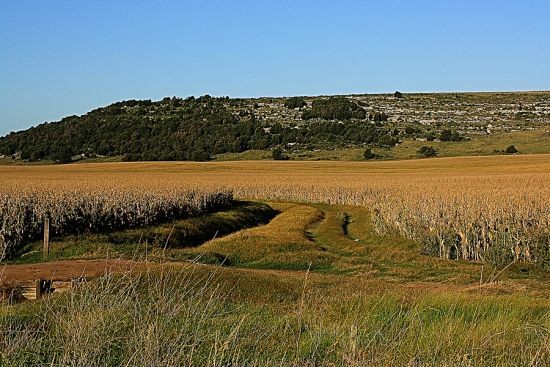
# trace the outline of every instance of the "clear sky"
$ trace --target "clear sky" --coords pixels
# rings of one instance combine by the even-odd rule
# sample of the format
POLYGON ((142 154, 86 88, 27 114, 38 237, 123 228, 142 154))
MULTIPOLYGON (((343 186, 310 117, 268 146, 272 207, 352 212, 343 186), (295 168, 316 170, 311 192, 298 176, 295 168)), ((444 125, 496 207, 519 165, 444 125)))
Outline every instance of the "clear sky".
POLYGON ((422 91, 550 90, 550 1, 543 0, 369 1, 283 1, 207 1, 123 1, 5 0, 0 9, 0 135, 72 114, 83 114, 91 109, 125 99, 160 99, 166 96, 181 96, 209 94, 216 96, 273 96, 422 91))

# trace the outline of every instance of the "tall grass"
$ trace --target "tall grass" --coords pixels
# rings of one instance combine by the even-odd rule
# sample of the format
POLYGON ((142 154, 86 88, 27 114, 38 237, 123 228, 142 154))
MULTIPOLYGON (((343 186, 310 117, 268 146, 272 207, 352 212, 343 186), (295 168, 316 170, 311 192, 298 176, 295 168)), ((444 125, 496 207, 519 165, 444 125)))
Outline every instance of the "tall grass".
POLYGON ((186 269, 166 268, 119 276, 107 275, 93 282, 83 284, 69 293, 33 304, 26 304, 1 309, 0 366, 38 365, 69 366, 362 366, 544 366, 549 361, 550 319, 547 302, 516 296, 478 296, 469 294, 433 293, 406 296, 392 292, 356 293, 352 295, 341 292, 331 295, 312 284, 298 280, 286 283, 284 292, 290 292, 290 298, 282 305, 275 300, 283 295, 279 283, 271 278, 267 285, 272 291, 270 303, 246 295, 247 290, 257 287, 258 280, 247 279, 247 273, 241 273, 239 283, 224 279, 222 275, 191 267, 186 269))

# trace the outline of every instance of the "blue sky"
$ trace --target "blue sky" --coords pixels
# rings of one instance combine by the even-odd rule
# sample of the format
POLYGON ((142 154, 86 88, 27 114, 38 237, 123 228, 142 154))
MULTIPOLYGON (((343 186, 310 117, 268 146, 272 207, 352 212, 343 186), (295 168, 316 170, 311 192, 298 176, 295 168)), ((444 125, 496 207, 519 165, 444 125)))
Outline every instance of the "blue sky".
POLYGON ((0 13, 0 135, 72 114, 83 114, 91 109, 125 99, 160 99, 166 96, 181 96, 209 94, 217 96, 275 96, 420 91, 550 90, 550 1, 475 1, 471 0, 453 1, 283 1, 99 1, 30 1, 3 1, 0 13))

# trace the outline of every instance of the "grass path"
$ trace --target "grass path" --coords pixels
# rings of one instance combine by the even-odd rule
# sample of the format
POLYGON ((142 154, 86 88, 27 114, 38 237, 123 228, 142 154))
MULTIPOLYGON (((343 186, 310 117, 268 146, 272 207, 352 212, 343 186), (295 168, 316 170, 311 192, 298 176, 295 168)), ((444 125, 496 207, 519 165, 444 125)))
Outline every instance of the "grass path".
POLYGON ((193 255, 210 257, 215 253, 217 259, 225 259, 228 266, 258 270, 275 270, 306 271, 328 275, 347 275, 346 281, 368 279, 385 286, 389 284, 416 284, 423 289, 428 284, 437 289, 477 289, 495 293, 524 292, 541 295, 550 294, 550 278, 548 273, 526 264, 515 264, 499 274, 500 269, 493 269, 482 263, 448 260, 422 255, 419 243, 397 236, 379 235, 374 231, 367 208, 339 205, 280 203, 268 203, 281 213, 267 225, 243 230, 228 236, 210 241, 192 250, 193 255))

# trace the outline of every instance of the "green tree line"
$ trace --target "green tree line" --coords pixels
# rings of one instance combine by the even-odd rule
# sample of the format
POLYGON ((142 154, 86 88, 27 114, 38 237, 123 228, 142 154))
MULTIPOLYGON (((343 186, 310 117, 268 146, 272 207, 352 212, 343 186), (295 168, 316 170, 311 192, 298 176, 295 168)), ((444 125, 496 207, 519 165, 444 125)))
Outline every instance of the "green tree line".
POLYGON ((148 100, 131 100, 114 103, 81 116, 70 116, 56 122, 42 124, 24 131, 12 133, 0 139, 0 153, 8 155, 20 153, 22 159, 35 161, 49 159, 59 162, 69 162, 75 155, 96 156, 124 156, 128 160, 207 160, 217 153, 240 152, 250 149, 267 149, 292 143, 309 147, 329 144, 336 146, 351 144, 367 144, 379 146, 393 146, 399 141, 378 122, 374 123, 368 120, 367 112, 360 106, 342 97, 325 100, 321 99, 314 101, 312 110, 317 119, 305 122, 302 126, 284 126, 279 123, 267 123, 257 118, 253 112, 242 110, 236 111, 228 98, 214 98, 207 95, 196 98, 168 98, 155 102, 148 100))

